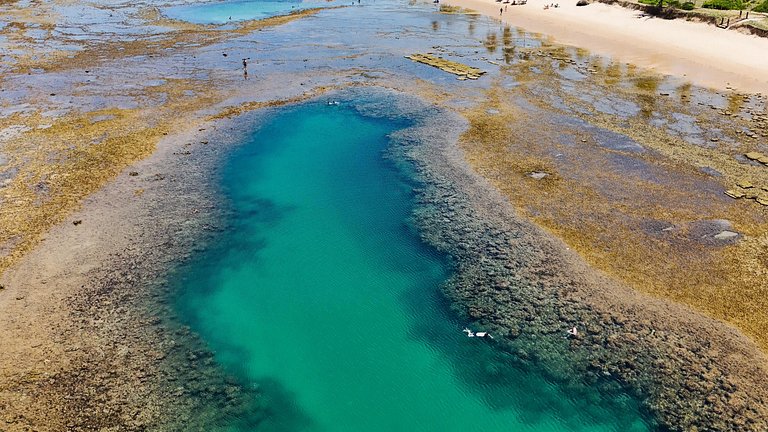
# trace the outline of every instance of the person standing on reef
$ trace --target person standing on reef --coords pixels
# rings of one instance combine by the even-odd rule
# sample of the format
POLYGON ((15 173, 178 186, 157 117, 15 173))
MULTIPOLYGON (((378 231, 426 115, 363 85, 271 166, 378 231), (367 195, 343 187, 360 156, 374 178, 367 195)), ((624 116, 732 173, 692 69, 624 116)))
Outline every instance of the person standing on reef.
POLYGON ((243 58, 242 62, 243 66, 243 71, 244 79, 248 79, 247 62, 250 58, 243 58))
POLYGON ((500 8, 500 17, 503 13, 503 8, 500 8))

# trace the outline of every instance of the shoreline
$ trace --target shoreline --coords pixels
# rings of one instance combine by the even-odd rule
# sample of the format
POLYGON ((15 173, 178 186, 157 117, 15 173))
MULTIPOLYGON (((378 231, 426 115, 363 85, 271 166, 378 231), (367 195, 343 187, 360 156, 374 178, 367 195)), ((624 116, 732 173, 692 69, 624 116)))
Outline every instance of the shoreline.
POLYGON ((490 0, 443 0, 447 4, 473 10, 509 25, 521 28, 525 31, 547 35, 556 43, 577 47, 619 62, 645 67, 662 74, 675 76, 697 85, 721 90, 730 89, 746 92, 768 94, 768 63, 763 60, 768 48, 768 39, 720 29, 703 23, 640 16, 641 12, 613 5, 595 2, 583 7, 576 6, 574 1, 559 3, 560 7, 544 10, 543 5, 553 3, 545 0, 530 0, 527 5, 511 6, 500 16, 498 8, 505 6, 490 0))

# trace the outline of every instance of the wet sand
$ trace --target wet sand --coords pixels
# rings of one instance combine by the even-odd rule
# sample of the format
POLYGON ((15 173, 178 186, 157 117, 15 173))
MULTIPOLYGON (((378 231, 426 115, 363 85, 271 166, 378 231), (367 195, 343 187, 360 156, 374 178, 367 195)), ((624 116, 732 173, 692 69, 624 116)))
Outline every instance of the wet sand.
MULTIPOLYGON (((514 33, 495 35, 495 25, 484 26, 475 19, 435 14, 425 21, 426 32, 463 26, 482 29, 485 44, 452 45, 453 59, 490 69, 489 75, 474 83, 458 83, 453 76, 401 59, 413 49, 429 50, 436 40, 415 32, 420 44, 380 48, 380 55, 334 56, 330 67, 318 57, 274 64, 244 87, 239 66, 217 68, 223 51, 236 58, 249 45, 240 41, 162 57, 158 67, 180 67, 169 75, 195 78, 133 91, 143 103, 192 98, 188 104, 170 104, 161 114, 176 113, 175 121, 152 133, 158 144, 129 159, 119 158, 94 189, 79 190, 76 181, 50 190, 53 196, 69 196, 73 204, 42 215, 44 239, 13 257, 14 265, 4 273, 0 301, 3 350, 0 354, 0 404, 8 429, 89 430, 104 428, 179 430, 170 413, 175 412, 187 431, 216 420, 216 411, 233 412, 260 404, 258 397, 222 374, 202 341, 174 323, 161 282, 169 268, 216 233, 214 192, 205 188, 215 168, 216 152, 211 145, 226 147, 227 120, 254 110, 297 101, 345 86, 378 87, 419 95, 423 100, 404 103, 403 111, 424 112, 435 104, 441 109, 403 143, 427 183, 419 216, 424 238, 456 259, 459 271, 446 292, 458 314, 506 336, 499 342, 519 361, 551 369, 552 379, 566 386, 574 371, 553 367, 571 358, 581 379, 626 388, 643 399, 650 414, 675 431, 699 426, 719 430, 764 430, 768 403, 764 354, 743 332, 757 337, 768 321, 759 301, 766 264, 759 260, 765 244, 765 217, 753 201, 726 199, 721 192, 745 175, 768 185, 763 167, 738 159, 740 153, 765 146, 765 137, 744 138, 743 128, 760 132, 762 100, 742 94, 714 94, 555 45, 512 50, 510 46, 532 38, 514 33), (741 238, 721 245, 696 223, 728 218, 741 238), (586 202, 588 208, 630 208, 625 214, 596 213, 617 222, 604 231, 582 215, 570 216, 586 202), (661 260, 640 246, 670 243, 683 252, 692 244, 708 259, 698 262, 696 254, 679 253, 679 261, 661 260), (673 293, 655 290, 691 267, 699 273, 695 283, 673 293), (604 263, 618 258, 646 270, 661 262, 668 263, 650 279, 633 267, 625 274, 604 263), (567 340, 562 333, 573 324, 584 330, 582 338, 567 340), (595 166, 608 167, 602 157, 617 161, 604 176, 591 176, 595 166), (566 113, 585 122, 563 125, 552 119, 566 113), (691 115, 706 119, 706 125, 682 127, 691 115), (507 135, 513 125, 528 133, 534 124, 537 135, 507 135), (504 66, 492 66, 485 57, 509 56, 504 66), (710 280, 707 265, 714 262, 724 271, 710 280), (528 176, 534 170, 549 173, 541 183, 528 176), (748 267, 729 268, 728 255, 748 267), (193 54, 216 61, 194 63, 193 54), (636 283, 639 279, 659 282, 651 287, 636 283), (179 405, 160 409, 170 397, 179 405), (213 95, 199 92, 202 88, 216 89, 213 95), (180 381, 201 383, 188 389, 180 381), (526 117, 539 108, 543 115, 526 117), (201 406, 214 411, 200 415, 201 406)), ((4 118, 3 128, 24 122, 33 128, 57 121, 65 127, 113 120, 114 112, 95 111, 89 115, 51 119, 37 114, 4 118)), ((88 95, 109 108, 127 103, 125 99, 79 83, 79 96, 88 95)), ((153 111, 140 106, 138 116, 115 117, 142 126, 153 111)), ((18 96, 22 101, 48 107, 46 94, 18 96)), ((81 71, 53 70, 54 77, 80 76, 81 71)), ((128 72, 155 78, 150 71, 132 65, 128 72)), ((31 189, 33 198, 46 190, 45 182, 31 189)), ((100 60, 82 54, 78 59, 98 66, 100 60)), ((23 144, 24 130, 9 142, 23 144)))
POLYGON ((741 91, 768 93, 768 63, 763 59, 768 48, 768 39, 725 30, 706 24, 681 20, 667 20, 644 15, 639 11, 595 2, 579 8, 574 1, 559 2, 559 8, 543 9, 544 5, 558 2, 539 0, 531 0, 525 5, 509 6, 489 0, 448 0, 444 3, 474 10, 494 18, 500 18, 503 23, 552 37, 555 42, 585 49, 595 54, 609 56, 617 61, 630 63, 665 74, 682 77, 696 85, 720 89, 733 88, 741 91), (500 15, 498 10, 505 5, 507 10, 500 15))

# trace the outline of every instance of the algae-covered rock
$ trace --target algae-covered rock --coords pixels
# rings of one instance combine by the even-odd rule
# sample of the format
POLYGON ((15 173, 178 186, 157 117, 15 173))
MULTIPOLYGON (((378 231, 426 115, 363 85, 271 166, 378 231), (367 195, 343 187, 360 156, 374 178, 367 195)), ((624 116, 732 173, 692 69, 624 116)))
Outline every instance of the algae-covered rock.
POLYGON ((457 6, 445 5, 441 4, 439 8, 439 12, 445 14, 460 14, 475 15, 479 13, 471 9, 467 9, 457 6))
POLYGON ((760 162, 764 164, 768 165, 768 156, 758 152, 749 152, 745 154, 745 155, 748 159, 760 162))
POLYGON ((745 196, 744 192, 737 190, 727 190, 726 189, 725 194, 735 199, 739 199, 744 197, 745 196))
POLYGON ((755 200, 757 201, 756 202, 764 206, 768 206, 768 194, 760 194, 755 200))
POLYGON ((759 194, 757 189, 751 188, 753 189, 746 189, 744 192, 744 198, 749 199, 755 199, 757 198, 759 194))
POLYGON ((737 182, 737 186, 738 186, 745 189, 753 188, 754 186, 750 181, 746 180, 739 180, 741 181, 737 182))
POLYGON ((449 73, 468 79, 475 80, 487 72, 480 69, 456 62, 448 60, 429 54, 414 54, 406 57, 411 60, 437 68, 449 73))

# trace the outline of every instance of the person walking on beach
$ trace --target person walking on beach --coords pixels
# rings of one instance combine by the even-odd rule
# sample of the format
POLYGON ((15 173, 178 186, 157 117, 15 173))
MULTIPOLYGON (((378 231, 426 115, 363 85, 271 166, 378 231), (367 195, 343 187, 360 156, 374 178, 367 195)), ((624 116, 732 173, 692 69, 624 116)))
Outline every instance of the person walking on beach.
POLYGON ((503 8, 500 8, 500 17, 503 13, 503 8))

